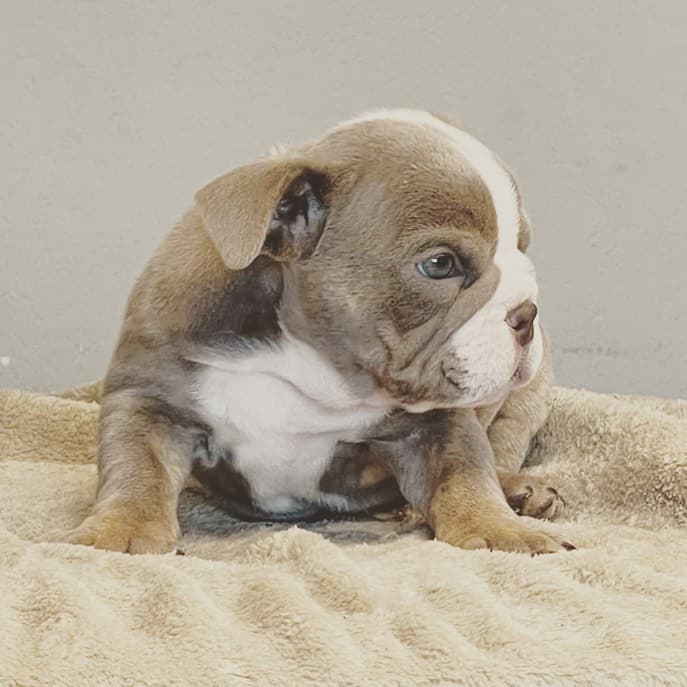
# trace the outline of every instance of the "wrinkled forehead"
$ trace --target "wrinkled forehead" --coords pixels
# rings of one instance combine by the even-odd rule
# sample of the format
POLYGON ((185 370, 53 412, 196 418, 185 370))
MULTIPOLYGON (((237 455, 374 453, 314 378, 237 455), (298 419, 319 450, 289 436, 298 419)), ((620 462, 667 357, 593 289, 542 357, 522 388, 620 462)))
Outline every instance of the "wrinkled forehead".
POLYGON ((488 242, 496 241, 501 250, 516 249, 521 219, 519 195, 512 176, 489 149, 471 135, 426 112, 409 110, 383 110, 366 114, 341 124, 327 134, 322 142, 346 150, 367 177, 377 178, 394 197, 394 202, 409 223, 431 223, 448 225, 464 222, 467 214, 471 226, 477 227, 488 242))

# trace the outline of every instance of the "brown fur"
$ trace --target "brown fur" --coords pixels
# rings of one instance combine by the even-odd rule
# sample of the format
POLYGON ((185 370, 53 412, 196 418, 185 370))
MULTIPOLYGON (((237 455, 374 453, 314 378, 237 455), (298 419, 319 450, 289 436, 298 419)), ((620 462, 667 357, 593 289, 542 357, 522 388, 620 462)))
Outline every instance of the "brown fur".
MULTIPOLYGON (((171 550, 178 535, 176 512, 178 494, 191 470, 191 457, 209 434, 195 410, 191 390, 196 364, 189 361, 194 351, 230 337, 278 336, 277 318, 298 338, 323 352, 361 395, 379 387, 401 404, 451 403, 457 393, 439 362, 449 336, 478 310, 496 288, 498 271, 492 263, 497 219, 487 190, 471 169, 449 160, 441 138, 400 122, 371 122, 330 133, 321 141, 239 169, 215 180, 196 195, 196 206, 168 236, 136 284, 129 301, 121 336, 104 383, 99 456, 99 486, 95 510, 70 537, 70 541, 129 552, 162 552, 171 550), (404 265, 427 244, 454 246, 475 278, 470 288, 452 291, 388 266, 404 265), (292 208, 309 194, 305 221, 292 208)), ((471 548, 476 546, 545 553, 567 545, 528 519, 516 517, 504 497, 494 462, 513 471, 521 466, 528 443, 545 418, 550 376, 546 366, 532 385, 511 395, 501 407, 443 410, 414 415, 401 412, 371 430, 364 443, 340 445, 322 485, 350 495, 355 508, 362 509, 399 494, 424 516, 440 540, 471 548)), ((518 499, 526 486, 502 473, 502 484, 518 499)), ((529 240, 529 225, 523 210, 520 241, 524 248, 529 240)), ((209 455, 223 447, 203 447, 209 455)))

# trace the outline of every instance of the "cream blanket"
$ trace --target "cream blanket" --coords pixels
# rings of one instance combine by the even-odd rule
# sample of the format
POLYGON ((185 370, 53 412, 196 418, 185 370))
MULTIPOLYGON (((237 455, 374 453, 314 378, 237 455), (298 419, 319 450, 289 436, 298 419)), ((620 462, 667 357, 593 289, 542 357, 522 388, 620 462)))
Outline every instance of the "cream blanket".
POLYGON ((82 389, 70 399, 12 391, 0 391, 0 686, 57 685, 289 685, 514 685, 687 685, 687 404, 557 389, 551 419, 539 436, 533 461, 560 486, 569 506, 560 527, 579 548, 573 552, 532 558, 516 554, 462 551, 431 540, 422 528, 400 534, 398 523, 353 521, 292 527, 243 525, 214 510, 193 493, 185 495, 180 511, 186 556, 128 556, 46 541, 81 521, 93 499, 95 482, 94 449, 97 403, 88 401, 93 389, 82 389))

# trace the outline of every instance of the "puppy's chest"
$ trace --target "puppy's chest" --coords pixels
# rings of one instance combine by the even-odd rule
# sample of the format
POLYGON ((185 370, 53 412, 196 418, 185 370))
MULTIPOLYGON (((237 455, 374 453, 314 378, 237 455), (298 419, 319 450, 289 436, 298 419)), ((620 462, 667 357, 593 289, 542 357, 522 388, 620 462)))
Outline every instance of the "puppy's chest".
POLYGON ((196 380, 195 395, 197 410, 213 431, 215 445, 231 456, 232 465, 248 482, 254 504, 265 512, 286 513, 296 510, 306 503, 344 509, 346 504, 337 502, 340 497, 321 493, 319 486, 321 478, 330 465, 338 441, 359 441, 370 426, 381 420, 389 409, 377 398, 362 400, 352 394, 339 373, 310 347, 299 342, 287 342, 247 354, 214 354, 205 360, 196 380))

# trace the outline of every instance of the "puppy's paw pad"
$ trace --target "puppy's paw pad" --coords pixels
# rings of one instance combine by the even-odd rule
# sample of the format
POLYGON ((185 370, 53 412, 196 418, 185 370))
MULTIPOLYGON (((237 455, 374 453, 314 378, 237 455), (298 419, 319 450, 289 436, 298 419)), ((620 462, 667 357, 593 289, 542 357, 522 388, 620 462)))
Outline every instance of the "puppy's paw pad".
POLYGON ((506 498, 511 508, 518 514, 540 519, 552 520, 560 514, 566 503, 557 490, 542 478, 525 474, 521 474, 513 478, 503 487, 506 498))

